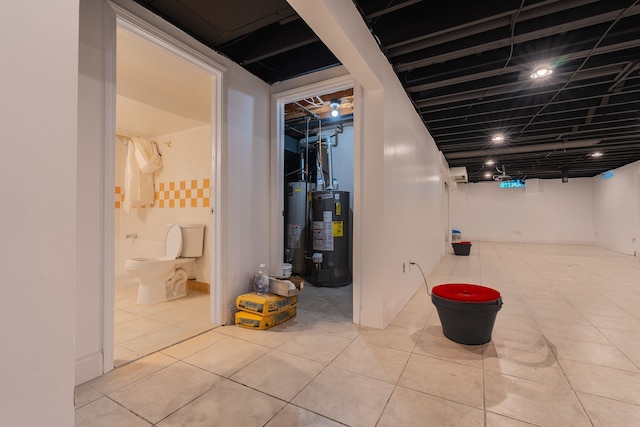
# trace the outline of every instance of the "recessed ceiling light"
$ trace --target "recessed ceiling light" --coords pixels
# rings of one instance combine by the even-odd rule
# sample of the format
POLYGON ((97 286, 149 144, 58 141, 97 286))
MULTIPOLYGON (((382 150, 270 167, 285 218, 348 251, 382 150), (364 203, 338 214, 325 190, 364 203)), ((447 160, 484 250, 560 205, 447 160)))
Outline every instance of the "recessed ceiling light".
POLYGON ((502 135, 494 135, 492 139, 493 142, 497 142, 498 143, 504 141, 504 136, 502 135))
POLYGON ((485 178, 492 178, 492 174, 488 172, 487 171, 484 175, 485 178))
POLYGON ((491 159, 490 159, 486 161, 485 164, 490 166, 495 164, 495 161, 491 159))
POLYGON ((544 65, 546 66, 541 66, 535 69, 531 75, 529 76, 533 79, 539 79, 547 77, 552 74, 553 70, 548 66, 544 65))
POLYGON ((602 152, 595 152, 591 154, 591 157, 595 157, 595 158, 604 156, 602 152))

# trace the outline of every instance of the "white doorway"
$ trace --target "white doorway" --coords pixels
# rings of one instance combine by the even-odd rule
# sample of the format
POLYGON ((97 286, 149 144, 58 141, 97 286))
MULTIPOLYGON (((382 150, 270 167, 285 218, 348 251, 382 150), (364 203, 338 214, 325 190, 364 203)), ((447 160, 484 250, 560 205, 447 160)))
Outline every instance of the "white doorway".
POLYGON ((113 271, 105 271, 104 354, 104 372, 212 328, 220 323, 221 309, 221 218, 218 213, 221 201, 222 103, 221 79, 224 69, 166 34, 127 12, 116 8, 117 29, 113 49, 118 64, 110 70, 113 74, 109 80, 117 82, 108 95, 107 140, 114 141, 115 146, 107 147, 105 161, 107 191, 114 192, 114 206, 108 206, 105 215, 111 218, 105 231, 105 266, 113 265, 113 271), (169 302, 139 306, 123 299, 137 295, 137 286, 123 269, 123 260, 130 257, 161 256, 168 223, 205 224, 205 242, 203 256, 198 258, 192 267, 187 296, 169 302), (154 184, 155 198, 153 205, 124 214, 122 203, 122 156, 126 154, 129 138, 140 136, 155 142, 162 157, 163 167, 154 184))
MULTIPOLYGON (((273 145, 272 154, 272 189, 277 196, 272 199, 272 212, 284 212, 285 200, 285 149, 287 138, 285 128, 285 106, 303 99, 308 99, 347 90, 354 90, 353 103, 357 105, 357 96, 360 92, 358 87, 349 75, 312 85, 274 94, 272 108, 275 126, 272 136, 273 145)), ((350 133, 353 137, 353 161, 348 165, 352 191, 351 198, 353 209, 353 214, 350 226, 353 231, 352 246, 350 257, 352 280, 352 312, 351 316, 354 323, 359 324, 360 320, 360 278, 358 257, 359 251, 358 237, 359 217, 358 210, 360 206, 358 196, 361 183, 359 177, 360 163, 357 155, 361 150, 360 132, 359 126, 361 122, 358 116, 357 109, 354 108, 352 127, 350 133)), ((285 237, 287 233, 284 216, 274 215, 271 230, 271 265, 281 267, 285 256, 285 237)), ((334 128, 329 134, 336 133, 334 128)))

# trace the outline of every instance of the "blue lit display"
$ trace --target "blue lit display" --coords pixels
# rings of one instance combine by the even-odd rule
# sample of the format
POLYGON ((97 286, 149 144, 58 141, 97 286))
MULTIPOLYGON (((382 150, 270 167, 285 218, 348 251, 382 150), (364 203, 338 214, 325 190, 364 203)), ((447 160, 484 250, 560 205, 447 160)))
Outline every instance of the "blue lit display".
POLYGON ((524 188, 525 186, 525 180, 523 179, 515 179, 517 180, 503 181, 499 182, 499 187, 502 188, 524 188))
POLYGON ((615 175, 614 174, 613 170, 611 170, 601 173, 601 179, 603 180, 611 178, 615 175))

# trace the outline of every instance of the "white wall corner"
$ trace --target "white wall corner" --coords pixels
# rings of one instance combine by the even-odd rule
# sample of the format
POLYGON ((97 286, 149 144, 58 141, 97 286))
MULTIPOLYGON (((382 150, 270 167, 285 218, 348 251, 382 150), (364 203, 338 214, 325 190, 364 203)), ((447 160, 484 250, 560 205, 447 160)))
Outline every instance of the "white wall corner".
POLYGON ((368 312, 364 310, 360 312, 360 325, 379 329, 385 329, 384 318, 384 314, 380 313, 376 313, 368 312))
POLYGON ((75 359, 75 384, 76 386, 90 380, 101 376, 103 372, 103 357, 102 352, 97 352, 75 359))
MULTIPOLYGON (((418 279, 417 277, 415 282, 410 285, 413 288, 407 294, 409 299, 403 298, 395 300, 395 304, 391 306, 385 307, 383 314, 384 329, 386 328, 396 317, 419 290, 422 286, 423 281, 421 281, 421 277, 418 279)), ((425 302, 430 304, 430 299, 425 302)), ((409 286, 409 283, 407 281, 406 285, 409 286)), ((388 299, 387 302, 391 301, 391 299, 388 299)), ((432 269, 428 269, 428 271, 432 271, 432 269)))

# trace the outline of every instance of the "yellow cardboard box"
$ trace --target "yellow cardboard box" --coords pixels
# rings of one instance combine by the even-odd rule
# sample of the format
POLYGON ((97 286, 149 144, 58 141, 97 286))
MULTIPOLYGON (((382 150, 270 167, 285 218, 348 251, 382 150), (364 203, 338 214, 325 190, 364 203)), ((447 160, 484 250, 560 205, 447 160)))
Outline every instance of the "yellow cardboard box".
POLYGON ((258 294, 253 292, 238 296, 236 300, 236 306, 239 310, 265 316, 281 312, 286 310, 296 305, 298 301, 298 297, 294 295, 286 297, 269 293, 265 294, 258 294))
POLYGON ((235 322, 237 326, 245 328, 263 330, 284 322, 296 316, 296 307, 292 307, 284 311, 267 316, 262 316, 257 314, 241 311, 237 312, 235 315, 235 322))

